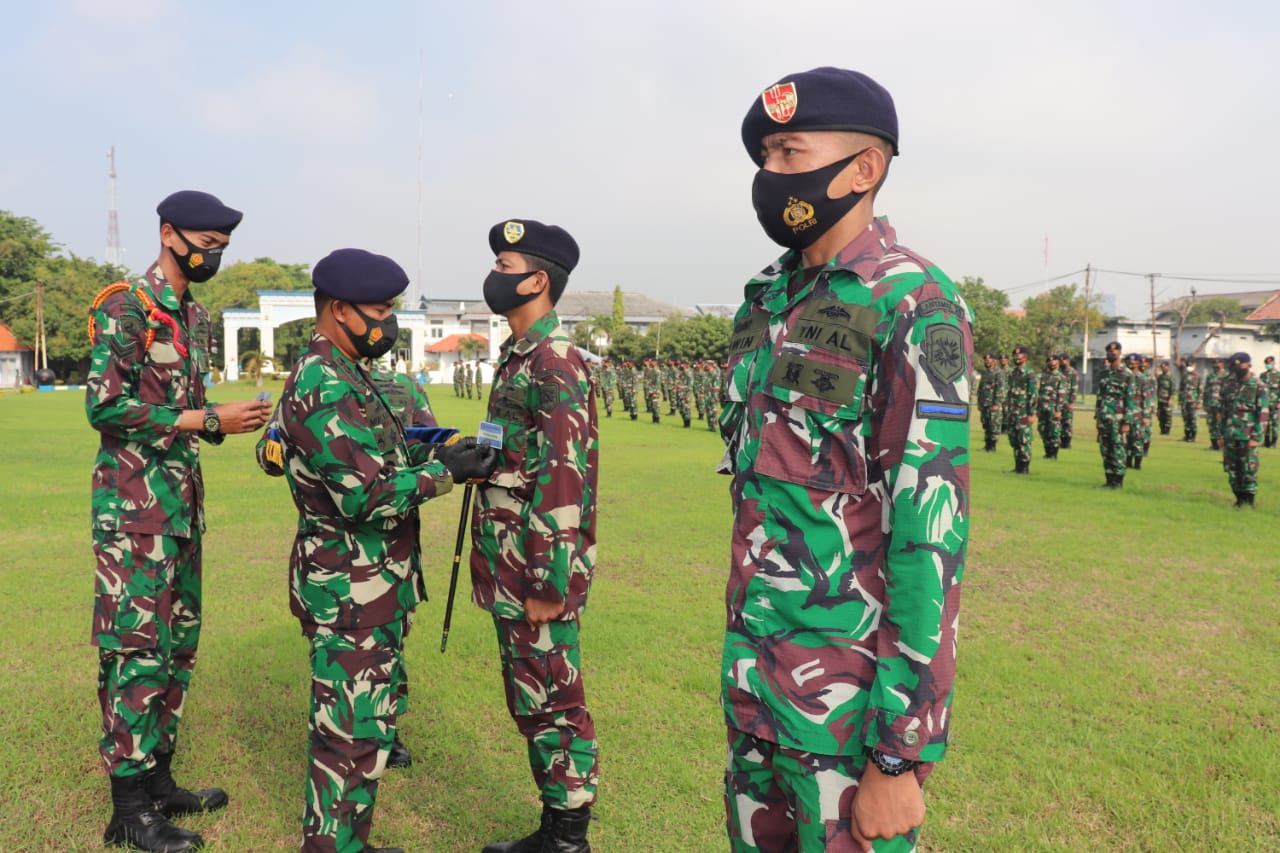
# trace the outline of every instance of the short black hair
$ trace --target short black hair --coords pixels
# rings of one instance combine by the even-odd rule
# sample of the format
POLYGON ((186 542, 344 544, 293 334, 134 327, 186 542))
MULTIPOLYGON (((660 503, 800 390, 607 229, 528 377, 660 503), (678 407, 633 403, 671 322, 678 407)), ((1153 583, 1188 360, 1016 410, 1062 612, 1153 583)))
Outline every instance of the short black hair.
POLYGON ((333 300, 332 296, 317 289, 313 294, 316 313, 317 318, 321 317, 324 310, 333 300))
POLYGON ((530 272, 544 271, 548 276, 550 285, 549 293, 562 293, 569 279, 569 270, 555 262, 535 255, 521 253, 526 260, 530 272))

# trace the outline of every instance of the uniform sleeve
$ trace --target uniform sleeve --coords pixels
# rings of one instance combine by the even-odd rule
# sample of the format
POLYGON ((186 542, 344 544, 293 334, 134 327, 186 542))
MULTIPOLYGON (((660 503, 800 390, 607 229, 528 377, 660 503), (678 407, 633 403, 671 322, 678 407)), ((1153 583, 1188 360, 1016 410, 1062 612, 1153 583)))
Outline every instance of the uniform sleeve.
POLYGON ((863 743, 904 759, 940 761, 946 749, 955 668, 960 586, 967 546, 969 517, 969 367, 972 361, 972 333, 968 310, 952 287, 929 281, 885 317, 876 333, 881 350, 874 376, 871 451, 882 463, 888 541, 884 560, 885 606, 877 635, 877 675, 871 689, 869 718, 863 743), (929 314, 914 309, 926 300, 932 300, 929 314), (936 310, 939 298, 954 310, 936 310))
POLYGON ((89 373, 86 382, 86 411, 89 422, 97 430, 127 440, 159 448, 169 447, 178 433, 177 425, 182 412, 174 407, 140 400, 137 378, 141 361, 145 358, 146 320, 139 307, 122 292, 109 297, 98 307, 91 310, 94 329, 89 373))
POLYGON ((282 436, 287 464, 292 466, 298 459, 324 487, 342 518, 355 522, 400 516, 427 500, 448 493, 454 483, 443 463, 434 462, 404 467, 391 466, 378 447, 377 440, 356 395, 352 394, 350 385, 324 366, 311 364, 295 386, 293 400, 282 400, 282 436))
POLYGON ((529 469, 533 477, 533 497, 528 503, 525 531, 526 579, 530 597, 551 601, 564 600, 579 539, 584 492, 589 487, 588 468, 592 439, 589 413, 590 379, 584 368, 570 360, 558 357, 544 357, 534 369, 529 391, 536 443, 529 451, 535 458, 529 469))

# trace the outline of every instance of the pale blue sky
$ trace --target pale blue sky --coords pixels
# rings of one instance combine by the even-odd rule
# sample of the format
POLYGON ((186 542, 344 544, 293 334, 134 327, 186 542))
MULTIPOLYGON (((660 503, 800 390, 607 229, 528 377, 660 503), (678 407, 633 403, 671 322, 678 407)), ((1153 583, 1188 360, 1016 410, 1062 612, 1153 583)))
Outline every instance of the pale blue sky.
MULTIPOLYGON (((699 0, 644 2, 333 3, 50 0, 6 4, 0 38, 5 128, 0 144, 0 208, 33 217, 75 254, 102 259, 107 235, 107 148, 117 146, 119 218, 126 263, 140 270, 156 255, 154 204, 174 188, 206 189, 246 212, 227 261, 264 256, 308 265, 339 246, 361 246, 396 257, 432 298, 477 297, 490 262, 488 226, 512 215, 559 223, 579 238, 583 258, 570 286, 596 291, 621 286, 678 304, 739 301, 743 281, 779 253, 760 231, 749 203, 753 166, 740 144, 739 121, 760 90, 786 74, 827 63, 860 69, 882 82, 897 99, 903 149, 876 207, 896 225, 901 241, 958 277, 977 274, 1011 294, 1014 305, 1040 289, 1048 234, 1050 278, 1093 264, 1104 269, 1201 274, 1279 273, 1276 200, 1280 184, 1280 8, 1273 3, 1109 2, 778 2, 699 0), (419 240, 419 115, 423 118, 422 227, 419 240), (419 54, 425 78, 419 110, 419 54)), ((1148 282, 1104 274, 1099 283, 1127 314, 1144 311, 1148 282)), ((1188 281, 1159 280, 1161 299, 1187 292, 1188 281)), ((1201 293, 1250 287, 1201 284, 1201 293)))

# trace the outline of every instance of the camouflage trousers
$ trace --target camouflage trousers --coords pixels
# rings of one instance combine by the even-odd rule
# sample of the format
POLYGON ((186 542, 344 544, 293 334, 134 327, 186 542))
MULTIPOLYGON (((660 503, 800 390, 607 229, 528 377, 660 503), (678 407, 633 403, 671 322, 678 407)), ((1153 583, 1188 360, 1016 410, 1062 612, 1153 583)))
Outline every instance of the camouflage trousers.
POLYGON ((654 391, 647 394, 647 403, 648 407, 647 411, 653 416, 655 420, 659 419, 661 414, 660 410, 662 399, 659 391, 654 391))
POLYGON ((715 392, 707 394, 703 413, 709 430, 714 432, 718 430, 719 412, 719 402, 717 394, 715 392))
POLYGON ((1198 427, 1198 406, 1184 403, 1181 408, 1184 433, 1184 439, 1190 441, 1194 441, 1197 435, 1198 427))
POLYGON ((1072 407, 1068 405, 1063 408, 1061 412, 1060 429, 1060 443, 1063 447, 1070 445, 1073 436, 1074 418, 1074 411, 1072 407))
POLYGON ((1223 448, 1224 464, 1232 492, 1257 493, 1257 476, 1259 468, 1259 451, 1258 447, 1250 448, 1247 441, 1227 440, 1223 448))
POLYGON ((1264 446, 1271 447, 1275 447, 1280 436, 1280 421, 1277 420, 1277 416, 1280 415, 1280 408, 1272 406, 1269 411, 1269 418, 1264 431, 1264 446))
MULTIPOLYGON (((728 732, 728 764, 723 788, 731 853, 862 853, 851 833, 852 804, 866 756, 830 756, 793 750, 729 727, 728 732)), ((916 849, 917 830, 891 840, 873 840, 871 849, 877 853, 909 853, 916 849)))
POLYGON ((634 389, 619 388, 619 397, 624 410, 630 413, 635 410, 635 394, 634 389))
POLYGON ((1038 414, 1037 426, 1045 452, 1050 455, 1060 447, 1061 439, 1061 422, 1055 418, 1053 410, 1043 410, 1038 414))
POLYGON ((1205 413, 1206 423, 1208 431, 1210 444, 1216 447, 1219 441, 1222 437, 1222 418, 1221 411, 1216 407, 1205 406, 1205 413))
POLYGON ((1108 420, 1097 421, 1097 439, 1099 443, 1105 474, 1123 477, 1125 473, 1128 453, 1127 433, 1120 431, 1121 424, 1119 420, 1108 420))
POLYGON ((1149 444, 1149 427, 1139 423, 1133 423, 1126 435, 1126 445, 1128 456, 1145 457, 1147 448, 1149 444))
POLYGON ((614 391, 613 387, 607 386, 602 387, 602 397, 607 414, 611 416, 613 409, 614 395, 614 391))
POLYGON ((1160 434, 1165 435, 1170 434, 1172 427, 1172 408, 1169 401, 1159 401, 1157 405, 1157 417, 1160 434))
POLYGON ((107 771, 111 776, 130 776, 154 767, 155 752, 171 753, 175 750, 178 728, 196 660, 201 626, 202 573, 200 532, 188 538, 97 530, 91 531, 95 558, 95 597, 91 643, 99 648, 98 694, 102 716, 102 732, 98 747, 107 771))
POLYGON ((397 714, 405 700, 403 646, 411 618, 411 613, 403 620, 370 629, 337 631, 305 622, 302 628, 310 643, 310 664, 312 681, 308 749, 308 772, 302 821, 303 853, 360 853, 367 846, 379 784, 395 737, 397 714))
POLYGON ((986 406, 979 409, 980 413, 984 440, 986 446, 997 442, 1001 431, 1000 416, 991 406, 986 406))
POLYGON ((1009 427, 1008 433, 1010 444, 1013 450, 1015 463, 1025 463, 1030 461, 1032 453, 1032 441, 1033 429, 1031 425, 1015 423, 1009 427))
POLYGON ((594 804, 598 783, 598 750, 593 719, 585 705, 585 692, 580 665, 579 624, 575 621, 554 621, 535 629, 523 622, 494 617, 497 634, 508 710, 527 743, 528 761, 543 803, 555 809, 570 810, 594 804))

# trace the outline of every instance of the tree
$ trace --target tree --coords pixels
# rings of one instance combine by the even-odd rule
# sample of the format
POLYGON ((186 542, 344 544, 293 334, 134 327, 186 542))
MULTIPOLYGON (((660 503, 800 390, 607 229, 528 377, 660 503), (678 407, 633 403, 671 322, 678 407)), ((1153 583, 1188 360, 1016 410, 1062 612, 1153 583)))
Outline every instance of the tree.
POLYGON ((611 341, 616 340, 621 333, 623 329, 627 328, 625 318, 625 313, 624 296, 620 285, 616 285, 613 294, 613 298, 610 330, 610 337, 611 341))
MULTIPOLYGON (((0 210, 0 319, 5 321, 14 312, 9 303, 2 301, 34 290, 37 266, 55 256, 57 247, 52 238, 36 221, 28 217, 20 217, 8 211, 0 210)), ((27 309, 18 309, 19 314, 27 309)))
POLYGON ((1100 328, 1105 321, 1095 305, 1087 305, 1083 295, 1077 295, 1076 284, 1057 286, 1046 292, 1027 299, 1024 303, 1029 341, 1025 341, 1032 351, 1032 362, 1038 362, 1051 352, 1058 352, 1068 349, 1073 334, 1078 332, 1082 334, 1086 315, 1091 329, 1100 328))
POLYGON ((594 315, 587 320, 576 323, 573 328, 572 339, 577 346, 596 352, 599 339, 604 338, 603 349, 607 350, 612 338, 612 317, 603 315, 594 315))
POLYGON ((458 343, 458 349, 462 356, 463 360, 469 361, 474 359, 485 347, 485 343, 476 337, 468 336, 463 336, 458 343))
MULTIPOLYGON (((210 283, 193 285, 192 293, 210 310, 214 353, 225 353, 222 311, 227 308, 256 308, 258 304, 257 290, 301 291, 312 288, 306 264, 282 264, 265 257, 249 262, 240 262, 221 270, 210 283)), ((274 336, 274 353, 264 354, 277 357, 277 369, 287 367, 287 357, 300 353, 309 340, 313 324, 308 321, 297 321, 278 328, 274 336)), ((245 329, 238 343, 242 353, 260 349, 257 329, 245 329)), ((221 363, 221 358, 213 358, 213 363, 221 363)))
POLYGON ((1188 312, 1186 322, 1194 324, 1215 322, 1220 324, 1243 320, 1247 313, 1238 301, 1229 297, 1218 296, 1205 299, 1194 303, 1188 312))
POLYGON ((630 360, 638 364, 641 359, 653 356, 654 348, 651 339, 646 335, 642 336, 629 327, 624 326, 622 330, 614 337, 610 347, 610 356, 612 360, 619 361, 630 360))
POLYGON ((987 353, 1008 353, 1021 341, 1022 325, 1020 318, 1006 312, 1009 306, 1009 299, 1005 293, 985 285, 981 277, 965 277, 956 283, 962 297, 973 315, 973 334, 974 350, 979 359, 987 353))
POLYGON ((669 342, 664 339, 663 351, 689 361, 711 358, 719 362, 727 358, 729 340, 732 332, 732 322, 729 318, 713 315, 698 315, 673 325, 669 332, 669 342))

